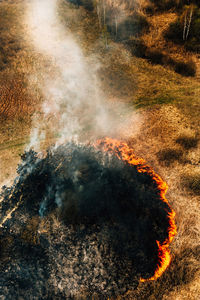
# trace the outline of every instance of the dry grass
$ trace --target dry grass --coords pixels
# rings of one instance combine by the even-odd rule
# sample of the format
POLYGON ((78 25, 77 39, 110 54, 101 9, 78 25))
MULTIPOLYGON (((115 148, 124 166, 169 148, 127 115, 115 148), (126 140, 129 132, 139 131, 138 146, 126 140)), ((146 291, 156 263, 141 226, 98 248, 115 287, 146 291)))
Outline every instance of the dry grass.
POLYGON ((200 172, 190 172, 182 174, 181 179, 181 183, 183 188, 189 190, 189 192, 190 192, 196 195, 200 196, 200 172))
MULTIPOLYGON (((29 120, 35 109, 41 99, 41 97, 34 96, 29 87, 28 80, 29 76, 33 73, 34 65, 33 59, 30 50, 27 45, 26 40, 25 28, 22 21, 24 17, 24 1, 1 1, 0 6, 1 25, 0 28, 0 40, 2 41, 0 51, 0 57, 3 57, 4 64, 0 66, 0 120, 1 126, 4 126, 8 119, 20 119, 21 122, 24 119, 29 120)), ((37 62, 36 58, 34 62, 37 62)))
POLYGON ((154 168, 168 184, 169 188, 167 195, 168 200, 176 212, 176 220, 178 229, 178 233, 173 242, 171 248, 173 258, 170 266, 163 276, 155 282, 140 284, 136 292, 130 293, 126 299, 197 299, 200 292, 199 269, 199 261, 200 249, 199 245, 200 237, 200 228, 199 217, 200 213, 199 204, 200 199, 199 194, 188 192, 187 187, 182 185, 182 174, 187 174, 189 180, 193 181, 194 172, 198 182, 200 175, 198 165, 194 166, 191 161, 195 157, 198 162, 200 147, 193 147, 185 154, 188 162, 183 163, 178 160, 175 160, 169 164, 164 165, 157 160, 156 153, 164 150, 168 148, 172 149, 178 146, 176 142, 178 137, 186 134, 191 136, 196 134, 189 121, 185 122, 187 118, 176 108, 171 105, 170 107, 162 107, 144 112, 144 123, 138 136, 134 137, 132 142, 130 141, 138 156, 144 157, 154 168))
POLYGON ((29 121, 34 112, 39 109, 39 105, 43 100, 38 87, 38 83, 42 84, 43 80, 42 75, 44 70, 48 70, 49 73, 53 71, 53 67, 48 59, 39 54, 32 49, 30 45, 27 30, 27 26, 24 22, 26 10, 25 8, 26 3, 22 0, 16 1, 0 1, 0 8, 1 23, 0 28, 0 39, 1 43, 0 52, 0 59, 2 55, 5 57, 3 66, 0 65, 0 122, 11 118, 13 119, 24 118, 29 121))
POLYGON ((163 37, 163 31, 164 33, 167 29, 170 23, 174 22, 177 16, 175 13, 167 13, 158 14, 148 17, 148 20, 151 25, 150 30, 149 32, 145 34, 142 38, 147 46, 150 47, 155 47, 159 49, 162 49, 166 47, 167 47, 168 50, 170 47, 170 46, 165 40, 163 37))
MULTIPOLYGON (((82 9, 69 8, 66 2, 61 6, 63 22, 71 15, 67 24, 74 33, 75 37, 79 40, 86 55, 95 54, 101 63, 99 74, 101 85, 109 99, 114 98, 129 102, 131 111, 137 106, 144 121, 138 135, 133 134, 129 141, 138 156, 143 157, 168 184, 169 188, 167 195, 170 203, 176 212, 176 220, 178 228, 178 233, 171 246, 172 262, 169 268, 160 279, 154 282, 140 283, 136 291, 130 292, 122 298, 139 300, 153 299, 173 300, 192 299, 198 299, 200 293, 199 270, 200 213, 199 204, 199 192, 198 187, 200 175, 199 171, 200 145, 198 141, 198 129, 200 124, 199 115, 199 101, 200 89, 198 79, 188 79, 176 74, 172 70, 159 66, 153 66, 143 59, 133 57, 126 51, 122 45, 117 45, 110 40, 108 50, 98 32, 95 19, 82 9), (178 151, 178 156, 170 161, 168 155, 164 155, 160 161, 157 153, 167 153, 165 149, 178 151)), ((36 81, 29 77, 31 83, 32 91, 27 86, 22 74, 30 75, 33 71, 39 73, 40 68, 49 68, 49 62, 33 53, 25 44, 10 63, 8 70, 0 74, 1 84, 7 92, 0 108, 5 110, 5 105, 9 106, 7 112, 11 119, 1 123, 0 141, 0 182, 4 182, 15 177, 15 171, 19 156, 28 140, 31 114, 34 109, 39 108, 42 98, 38 90, 36 81), (5 79, 10 73, 13 69, 18 76, 3 84, 5 79), (23 107, 22 119, 18 119, 20 107, 23 107), (30 108, 26 101, 32 101, 34 108, 30 108), (16 89, 12 91, 12 86, 16 84, 16 89), (24 114, 29 114, 28 119, 24 114)), ((151 20, 152 28, 149 35, 144 37, 146 43, 150 46, 157 45, 159 49, 163 49, 176 58, 185 58, 190 55, 177 46, 173 46, 162 39, 162 32, 175 17, 175 14, 169 14, 153 16, 151 20)), ((11 5, 13 9, 22 8, 22 1, 2 1, 0 5, 11 5)), ((27 238, 32 230, 29 226, 23 236, 27 238)), ((43 142, 43 149, 53 141, 49 140, 43 142)), ((33 233, 36 231, 37 222, 33 220, 33 233)), ((43 78, 39 78, 40 83, 43 78)))
POLYGON ((178 45, 166 40, 164 36, 170 25, 172 23, 177 19, 177 13, 173 12, 163 12, 158 14, 152 15, 147 17, 147 19, 150 24, 150 31, 141 38, 143 42, 150 50, 153 49, 158 52, 162 54, 165 58, 163 60, 162 64, 169 68, 173 67, 172 60, 176 64, 175 69, 179 73, 184 74, 184 70, 188 68, 188 69, 192 68, 193 69, 192 73, 197 74, 197 77, 199 77, 200 68, 199 67, 199 60, 198 56, 194 53, 185 50, 184 46, 178 45), (165 62, 166 59, 166 64, 165 62))
POLYGON ((15 1, 0 1, 0 8, 1 23, 0 28, 0 41, 4 41, 0 48, 0 53, 6 56, 6 62, 2 68, 0 67, 0 150, 0 182, 7 185, 16 175, 15 171, 20 159, 20 155, 29 142, 31 128, 33 120, 33 116, 37 113, 38 117, 41 117, 41 109, 40 105, 43 100, 40 90, 40 86, 43 82, 43 78, 44 70, 48 70, 49 74, 54 71, 52 66, 48 59, 33 51, 29 44, 28 35, 26 31, 26 24, 23 22, 25 14, 25 4, 24 0, 19 0, 15 1))
POLYGON ((39 243, 38 234, 38 230, 40 222, 40 220, 39 216, 35 216, 30 219, 29 222, 23 230, 20 235, 20 238, 26 242, 27 243, 31 245, 35 245, 39 243))

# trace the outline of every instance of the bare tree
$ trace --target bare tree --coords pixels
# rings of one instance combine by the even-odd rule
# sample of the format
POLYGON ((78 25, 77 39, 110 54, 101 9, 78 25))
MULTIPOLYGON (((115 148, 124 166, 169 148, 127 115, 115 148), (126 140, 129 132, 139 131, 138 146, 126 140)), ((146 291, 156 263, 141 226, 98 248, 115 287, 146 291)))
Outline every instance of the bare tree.
POLYGON ((184 13, 184 20, 183 35, 183 39, 185 42, 188 38, 191 26, 192 18, 193 17, 194 5, 192 4, 188 7, 187 7, 185 12, 184 13))
POLYGON ((191 5, 189 17, 187 29, 186 36, 186 41, 188 38, 189 33, 191 25, 191 24, 193 13, 193 9, 194 9, 193 5, 191 5))

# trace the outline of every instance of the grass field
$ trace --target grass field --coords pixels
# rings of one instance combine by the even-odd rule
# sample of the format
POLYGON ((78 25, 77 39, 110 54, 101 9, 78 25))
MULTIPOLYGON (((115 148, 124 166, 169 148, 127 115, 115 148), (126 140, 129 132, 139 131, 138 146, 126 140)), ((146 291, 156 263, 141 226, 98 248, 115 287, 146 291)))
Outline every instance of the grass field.
MULTIPOLYGON (((77 8, 64 1, 60 0, 59 12, 62 21, 73 33, 75 39, 79 42, 87 61, 99 62, 97 73, 101 87, 105 94, 108 101, 121 101, 127 104, 130 110, 136 111, 140 116, 140 124, 136 123, 131 126, 127 141, 135 150, 136 155, 145 159, 167 183, 169 187, 167 197, 176 214, 178 233, 171 246, 172 261, 167 271, 156 281, 152 282, 140 283, 136 291, 130 292, 118 299, 149 299, 180 300, 184 299, 197 300, 200 294, 200 270, 199 266, 200 248, 200 210, 199 206, 200 194, 200 130, 200 106, 199 102, 200 92, 199 77, 185 77, 176 73, 169 68, 159 65, 154 65, 144 59, 132 56, 123 44, 108 40, 108 47, 105 47, 105 43, 98 25, 98 19, 82 7, 77 8), (133 130, 136 126, 139 130, 133 130)), ((42 117, 41 106, 43 98, 38 88, 38 82, 42 83, 44 78, 35 78, 33 74, 42 74, 41 69, 51 72, 52 67, 48 59, 36 53, 30 48, 26 34, 26 28, 23 22, 26 4, 22 1, 0 1, 0 8, 1 23, 0 28, 0 39, 3 43, 0 49, 0 179, 1 185, 11 182, 15 176, 15 171, 20 157, 30 140, 30 133, 35 121, 42 117)), ((172 49, 170 45, 163 41, 161 32, 175 16, 169 13, 163 20, 161 15, 153 17, 151 31, 142 37, 148 45, 154 47, 158 44, 158 48, 170 52, 173 57, 190 57, 189 53, 177 46, 172 49)), ((41 148, 44 149, 54 142, 55 137, 50 134, 41 142, 41 148)))

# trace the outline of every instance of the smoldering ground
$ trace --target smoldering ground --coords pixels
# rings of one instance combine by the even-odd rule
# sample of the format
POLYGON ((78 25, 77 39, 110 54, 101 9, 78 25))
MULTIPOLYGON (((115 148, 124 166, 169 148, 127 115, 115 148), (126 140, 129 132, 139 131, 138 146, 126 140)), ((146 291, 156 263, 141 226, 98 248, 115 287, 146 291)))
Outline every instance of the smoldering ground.
POLYGON ((141 277, 146 278, 152 277, 159 262, 157 241, 163 243, 168 236, 169 222, 168 214, 172 211, 166 202, 161 201, 160 191, 156 182, 150 174, 138 172, 136 166, 129 165, 113 154, 105 152, 90 145, 70 143, 48 151, 45 157, 41 158, 32 150, 22 155, 22 162, 18 169, 18 176, 11 188, 4 187, 1 194, 2 201, 1 206, 2 215, 1 222, 12 208, 16 208, 11 217, 5 221, 1 230, 1 258, 0 263, 2 275, 0 281, 0 293, 14 297, 22 295, 28 300, 30 296, 48 298, 48 294, 64 297, 80 295, 83 290, 90 295, 116 296, 124 293, 128 290, 135 289, 141 277), (41 226, 41 222, 47 222, 49 226, 41 226))

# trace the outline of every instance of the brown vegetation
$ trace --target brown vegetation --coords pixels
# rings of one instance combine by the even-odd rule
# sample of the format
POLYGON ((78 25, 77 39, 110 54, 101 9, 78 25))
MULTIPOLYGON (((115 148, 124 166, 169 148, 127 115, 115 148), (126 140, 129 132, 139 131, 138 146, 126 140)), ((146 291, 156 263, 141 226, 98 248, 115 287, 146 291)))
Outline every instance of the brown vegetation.
POLYGON ((188 299, 195 299, 200 292, 199 277, 198 258, 200 249, 199 244, 200 233, 199 230, 199 172, 198 168, 199 154, 199 148, 191 147, 186 154, 183 150, 184 146, 175 142, 181 137, 195 137, 196 133, 187 117, 182 114, 180 110, 171 105, 148 109, 144 114, 144 123, 139 134, 130 142, 136 150, 136 153, 146 159, 162 177, 167 183, 169 187, 167 197, 170 203, 176 212, 176 220, 178 228, 178 233, 172 245, 171 249, 173 257, 170 267, 162 277, 156 281, 143 284, 145 285, 140 284, 136 292, 129 293, 125 299, 184 299, 185 296, 188 299), (158 153, 168 153, 162 157, 162 163, 157 158, 158 153), (185 158, 183 163, 182 154, 185 158), (177 148, 179 144, 181 148, 177 148))
POLYGON ((176 140, 176 143, 180 144, 185 150, 190 150, 188 149, 196 148, 198 144, 198 142, 199 140, 197 136, 193 137, 194 136, 181 135, 183 136, 179 136, 176 140))
MULTIPOLYGON (((199 189, 200 183, 199 162, 200 152, 198 134, 198 129, 200 125, 199 114, 199 98, 200 90, 197 78, 187 78, 175 73, 170 66, 156 64, 140 57, 133 56, 125 48, 123 44, 118 44, 108 38, 108 48, 106 48, 96 16, 82 7, 70 6, 70 11, 67 3, 61 1, 60 13, 62 14, 62 19, 66 24, 66 15, 68 25, 79 41, 86 56, 95 53, 101 63, 99 70, 99 75, 102 87, 109 99, 122 99, 130 104, 130 109, 137 107, 143 118, 143 125, 138 135, 134 135, 128 142, 135 150, 139 157, 143 157, 168 184, 169 188, 167 198, 176 212, 176 220, 178 227, 178 233, 174 240, 171 249, 173 257, 170 267, 161 278, 153 282, 140 283, 136 291, 128 292, 122 299, 144 300, 149 299, 177 300, 187 299, 196 300, 200 294, 199 269, 199 242, 200 238, 199 209, 199 189)), ((28 57, 25 49, 19 49, 14 56, 9 56, 9 68, 1 71, 0 79, 1 95, 0 109, 4 119, 1 126, 0 138, 1 182, 12 177, 18 161, 18 156, 22 151, 28 139, 31 114, 39 108, 38 103, 42 101, 35 84, 33 93, 28 89, 22 73, 31 74, 31 70, 37 70, 42 66, 33 54, 28 57), (11 76, 12 67, 18 73, 11 76), (4 120, 9 116, 10 120, 4 120)), ((151 14, 146 15, 147 21, 150 25, 149 32, 144 34, 137 42, 142 47, 151 52, 155 48, 154 57, 159 60, 166 56, 181 63, 189 62, 191 58, 196 61, 197 57, 186 50, 183 46, 166 40, 162 34, 177 17, 177 11, 172 12, 164 11, 157 0, 151 8, 151 14)), ((11 1, 2 1, 0 5, 0 10, 10 7, 14 11, 17 7, 21 9, 21 2, 11 1)), ((36 223, 33 219, 33 230, 27 226, 27 231, 22 234, 25 238, 36 231, 36 223)), ((170 1, 162 1, 162 3, 170 3, 170 1)), ((176 4, 185 2, 176 1, 176 4)), ((7 22, 5 27, 10 28, 7 22)), ((138 125, 133 123, 133 127, 138 125)))
POLYGON ((0 116, 1 119, 13 118, 18 117, 23 118, 24 116, 31 115, 34 111, 33 101, 27 94, 27 90, 23 79, 22 76, 13 75, 8 74, 6 77, 0 78, 0 95, 1 99, 0 116))
POLYGON ((186 174, 182 175, 181 180, 181 181, 183 188, 185 188, 194 194, 199 195, 200 195, 200 174, 198 173, 194 174, 188 173, 190 174, 186 174))

